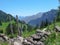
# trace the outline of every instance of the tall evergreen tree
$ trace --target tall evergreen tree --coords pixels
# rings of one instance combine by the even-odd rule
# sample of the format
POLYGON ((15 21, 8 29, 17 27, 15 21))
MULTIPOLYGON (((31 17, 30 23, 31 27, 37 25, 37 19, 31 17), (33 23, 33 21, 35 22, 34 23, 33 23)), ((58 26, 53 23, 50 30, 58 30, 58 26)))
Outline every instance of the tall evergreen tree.
POLYGON ((0 26, 2 26, 2 22, 0 20, 0 26))
POLYGON ((48 22, 49 24, 48 20, 49 19, 46 19, 45 26, 48 26, 48 22))
POLYGON ((44 28, 45 26, 45 22, 42 20, 40 27, 40 28, 44 28))

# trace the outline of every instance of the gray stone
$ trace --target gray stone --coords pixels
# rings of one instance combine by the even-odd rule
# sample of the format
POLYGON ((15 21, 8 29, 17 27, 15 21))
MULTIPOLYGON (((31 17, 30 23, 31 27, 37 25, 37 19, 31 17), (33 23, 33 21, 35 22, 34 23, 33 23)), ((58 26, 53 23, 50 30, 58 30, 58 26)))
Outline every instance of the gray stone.
POLYGON ((39 43, 38 41, 36 45, 44 45, 44 43, 39 41, 39 43))
POLYGON ((9 40, 8 39, 8 37, 6 35, 2 34, 0 34, 0 39, 4 40, 5 41, 9 40))
POLYGON ((30 37, 32 37, 34 41, 39 41, 41 38, 42 37, 35 34, 30 37))
POLYGON ((60 32, 60 27, 59 26, 55 26, 55 30, 56 32, 60 32))
POLYGON ((47 39, 44 37, 43 37, 39 40, 42 42, 43 42, 47 39))
POLYGON ((36 33, 42 33, 42 32, 39 28, 38 30, 37 28, 36 33))

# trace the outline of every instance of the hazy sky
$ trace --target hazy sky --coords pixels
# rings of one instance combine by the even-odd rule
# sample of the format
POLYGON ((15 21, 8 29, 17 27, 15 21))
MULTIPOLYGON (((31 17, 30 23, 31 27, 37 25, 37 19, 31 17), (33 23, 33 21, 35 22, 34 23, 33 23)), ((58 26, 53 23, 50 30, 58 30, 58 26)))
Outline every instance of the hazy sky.
POLYGON ((0 0, 0 10, 3 10, 4 12, 12 14, 14 17, 14 15, 25 16, 29 16, 40 12, 44 12, 48 11, 52 9, 56 9, 58 6, 58 0, 0 0))

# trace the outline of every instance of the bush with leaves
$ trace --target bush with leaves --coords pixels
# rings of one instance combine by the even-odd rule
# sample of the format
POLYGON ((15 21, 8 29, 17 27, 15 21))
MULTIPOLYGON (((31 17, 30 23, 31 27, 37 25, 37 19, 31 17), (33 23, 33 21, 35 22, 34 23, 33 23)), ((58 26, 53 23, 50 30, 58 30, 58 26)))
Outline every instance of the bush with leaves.
MULTIPOLYGON (((16 24, 12 23, 14 24, 12 24, 13 34, 17 34, 17 29, 16 24)), ((6 33, 7 35, 11 35, 12 33, 11 34, 10 24, 9 24, 6 29, 6 33)))
POLYGON ((49 36, 45 41, 45 45, 54 45, 56 41, 56 33, 54 32, 52 32, 50 36, 49 34, 49 36))

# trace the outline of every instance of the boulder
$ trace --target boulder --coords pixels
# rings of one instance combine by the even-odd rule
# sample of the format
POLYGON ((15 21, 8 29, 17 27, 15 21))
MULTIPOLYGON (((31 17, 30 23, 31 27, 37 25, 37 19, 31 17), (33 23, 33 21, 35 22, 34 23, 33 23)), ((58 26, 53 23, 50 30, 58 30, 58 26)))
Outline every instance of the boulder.
POLYGON ((30 42, 25 39, 22 44, 25 45, 31 45, 31 42, 30 42))
POLYGON ((55 26, 55 30, 56 32, 60 32, 60 27, 59 26, 55 26))
POLYGON ((15 45, 21 45, 19 43, 15 41, 14 44, 15 45))
POLYGON ((41 38, 41 36, 36 35, 38 34, 34 34, 31 36, 33 39, 33 41, 39 41, 41 38))
POLYGON ((44 43, 40 41, 35 44, 37 45, 44 45, 44 43))
POLYGON ((51 33, 49 32, 45 32, 47 31, 43 32, 44 33, 43 37, 47 38, 51 33))
POLYGON ((24 39, 23 37, 19 36, 17 36, 17 40, 18 40, 22 43, 24 39))
POLYGON ((1 37, 4 41, 8 41, 9 38, 5 35, 4 34, 0 34, 0 39, 1 37))
POLYGON ((32 40, 34 39, 31 39, 27 38, 26 40, 32 44, 30 45, 35 45, 37 43, 32 40))
POLYGON ((36 33, 42 33, 43 31, 39 29, 38 30, 37 28, 36 33))

